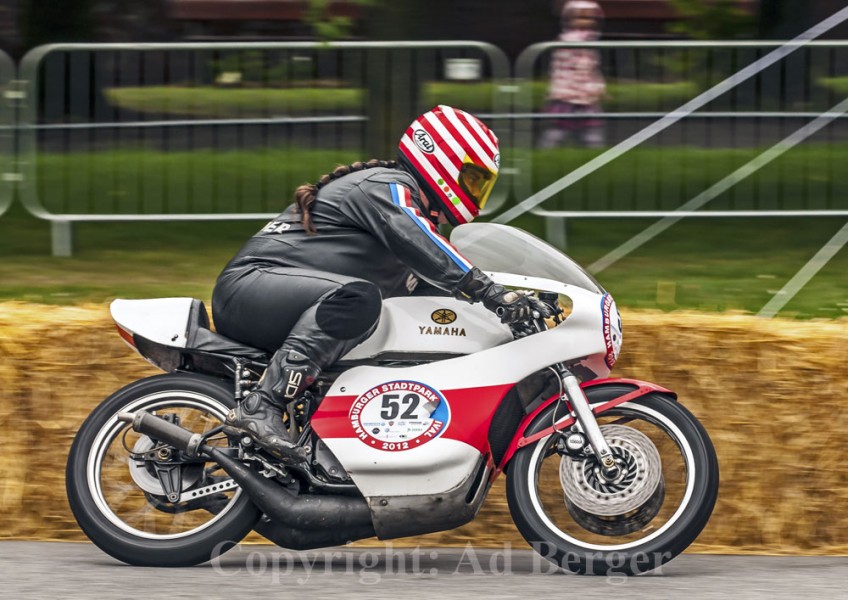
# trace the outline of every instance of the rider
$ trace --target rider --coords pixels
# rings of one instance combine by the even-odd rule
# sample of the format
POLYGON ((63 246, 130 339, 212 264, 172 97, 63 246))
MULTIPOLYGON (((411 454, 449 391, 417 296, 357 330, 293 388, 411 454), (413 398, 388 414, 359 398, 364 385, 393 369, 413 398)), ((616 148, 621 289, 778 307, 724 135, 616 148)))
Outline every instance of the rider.
POLYGON ((369 336, 377 326, 383 298, 411 294, 421 279, 468 302, 480 301, 508 324, 525 318, 535 309, 544 311, 534 299, 499 286, 462 256, 435 228, 438 223, 462 224, 474 220, 490 195, 499 170, 498 138, 472 114, 446 106, 439 106, 415 119, 400 140, 398 162, 373 160, 341 166, 312 185, 303 185, 296 190, 295 203, 248 240, 219 276, 213 294, 213 317, 219 333, 274 353, 257 387, 228 415, 228 425, 252 437, 256 443, 285 461, 303 460, 306 454, 288 438, 281 411, 303 394, 321 372, 369 336))

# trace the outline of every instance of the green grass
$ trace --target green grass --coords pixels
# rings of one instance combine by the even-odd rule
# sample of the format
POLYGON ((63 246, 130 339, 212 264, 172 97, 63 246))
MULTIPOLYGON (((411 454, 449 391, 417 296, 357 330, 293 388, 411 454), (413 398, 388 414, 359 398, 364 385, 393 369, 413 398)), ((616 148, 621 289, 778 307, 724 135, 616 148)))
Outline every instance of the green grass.
MULTIPOLYGON (((119 87, 106 90, 106 97, 115 106, 153 115, 213 118, 264 117, 283 114, 309 114, 334 112, 359 113, 364 111, 365 89, 349 87, 234 88, 203 86, 192 87, 174 86, 147 86, 143 87, 119 87)), ((605 110, 616 111, 641 110, 657 110, 674 107, 694 97, 700 89, 693 81, 663 83, 641 82, 609 82, 607 88, 607 97, 603 102, 605 110)), ((492 110, 493 97, 502 84, 498 82, 469 83, 457 82, 429 82, 424 85, 420 105, 429 107, 438 104, 447 104, 472 112, 486 112, 492 110)), ((541 110, 545 102, 548 85, 547 81, 536 81, 529 84, 535 111, 541 110)))
POLYGON ((82 223, 74 226, 74 256, 70 258, 54 258, 50 256, 50 224, 31 217, 17 204, 0 220, 0 300, 17 300, 55 304, 75 304, 85 302, 102 302, 118 297, 193 296, 208 299, 217 274, 239 246, 260 227, 260 222, 168 223, 82 223))
MULTIPOLYGON (((28 216, 18 203, 0 219, 0 298, 63 304, 106 301, 112 298, 187 295, 208 300, 217 274, 240 245, 261 226, 262 222, 152 223, 82 223, 74 226, 75 256, 64 259, 50 257, 49 224, 28 216)), ((845 223, 839 219, 806 218, 802 219, 690 219, 677 224, 597 276, 624 308, 758 311, 845 223)), ((282 150, 263 153, 175 153, 167 155, 136 150, 87 155, 45 155, 40 158, 39 188, 78 210, 162 210, 164 189, 175 210, 279 210, 289 202, 295 185, 315 178, 336 162, 350 159, 335 152, 282 150)), ((753 151, 713 150, 678 148, 662 152, 646 147, 641 156, 626 157, 566 193, 553 205, 595 208, 631 208, 634 201, 659 195, 664 208, 673 208, 751 157, 753 151), (632 159, 659 165, 651 168, 625 162, 632 159)), ((716 207, 758 202, 761 207, 790 208, 801 192, 812 195, 829 190, 831 207, 847 205, 846 173, 840 170, 848 149, 835 146, 827 153, 822 149, 790 153, 734 192, 717 199, 716 207)), ((802 318, 837 317, 848 313, 848 251, 843 249, 780 314, 802 318)), ((569 254, 585 265, 592 263, 646 227, 652 220, 572 219, 568 225, 569 254)), ((565 149, 536 154, 536 185, 556 179, 593 154, 589 151, 565 149)), ((525 214, 514 223, 539 235, 545 230, 540 218, 525 214)))
MULTIPOLYGON (((216 152, 209 150, 170 153, 130 149, 95 153, 39 154, 36 188, 45 207, 53 213, 146 213, 223 212, 262 213, 279 211, 300 183, 314 181, 337 164, 365 158, 358 152, 280 148, 263 150, 216 152)), ((546 207, 601 210, 675 209, 760 153, 761 149, 710 149, 689 147, 659 148, 646 147, 633 150, 546 203, 546 207)), ((707 208, 734 209, 848 208, 848 172, 841 166, 848 163, 848 145, 807 145, 787 153, 712 202, 707 208)), ((600 150, 565 148, 553 151, 537 151, 533 156, 533 174, 528 186, 518 188, 523 195, 536 191, 594 157, 600 150)))
MULTIPOLYGON (((75 304, 83 302, 103 302, 118 297, 191 296, 209 300, 216 275, 241 244, 261 226, 261 222, 76 224, 74 257, 68 258, 49 257, 49 226, 22 213, 18 207, 0 219, 0 300, 19 300, 52 304, 75 304)), ((680 224, 596 276, 624 309, 690 309, 706 311, 758 311, 842 225, 842 221, 825 219, 692 220, 680 224)), ((780 315, 802 318, 833 318, 848 314, 848 251, 842 250, 780 315)), ((569 254, 584 264, 589 264, 642 229, 647 221, 574 220, 569 223, 569 254)), ((515 224, 540 235, 543 225, 536 217, 524 216, 515 224)))
POLYGON ((817 82, 819 85, 832 92, 837 96, 842 97, 848 96, 848 77, 844 76, 839 77, 823 77, 818 79, 817 82))
POLYGON ((621 111, 634 110, 650 110, 671 109, 693 98, 701 91, 695 82, 685 81, 678 82, 658 83, 629 83, 615 82, 607 84, 607 100, 603 103, 606 110, 617 110, 621 111))
POLYGON ((364 158, 361 154, 347 151, 311 150, 296 148, 281 148, 238 152, 202 150, 187 152, 160 152, 138 149, 116 150, 107 152, 62 154, 40 154, 37 160, 36 192, 46 208, 55 213, 181 213, 202 212, 233 213, 278 212, 291 199, 294 189, 302 183, 315 181, 338 164, 346 164, 364 158))
MULTIPOLYGON (((673 210, 727 176, 759 155, 766 148, 710 149, 691 147, 641 147, 628 153, 592 174, 545 204, 547 208, 579 210, 673 210)), ((729 210, 848 209, 848 173, 842 165, 848 164, 848 144, 807 144, 787 152, 713 200, 706 206, 707 210, 729 210)), ((533 154, 532 192, 541 189, 602 152, 573 148, 565 148, 554 151, 540 151, 533 154)))
POLYGON ((314 88, 301 87, 278 89, 222 88, 207 86, 190 87, 170 86, 112 88, 106 91, 106 96, 110 102, 120 107, 144 113, 168 115, 189 115, 201 118, 230 118, 295 113, 311 113, 343 110, 361 112, 363 108, 364 90, 356 88, 314 88))
MULTIPOLYGON (((773 219, 696 219, 684 220, 636 251, 597 275, 622 306, 630 308, 663 309, 686 308, 707 311, 759 311, 771 298, 845 223, 838 219, 773 219)), ((781 315, 808 318, 845 316, 848 312, 848 249, 843 249, 798 296, 785 307, 781 315)), ((576 221, 571 224, 572 252, 576 259, 591 263, 606 251, 592 237, 608 238, 613 248, 628 234, 633 234, 652 221, 640 220, 630 223, 607 223, 610 233, 601 233, 604 224, 597 221, 576 221)))

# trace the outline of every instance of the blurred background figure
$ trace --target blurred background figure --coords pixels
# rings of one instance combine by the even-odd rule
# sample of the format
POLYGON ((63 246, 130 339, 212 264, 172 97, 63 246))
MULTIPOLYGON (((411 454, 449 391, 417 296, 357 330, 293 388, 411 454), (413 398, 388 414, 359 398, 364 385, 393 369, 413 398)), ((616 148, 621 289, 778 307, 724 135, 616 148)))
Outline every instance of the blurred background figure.
MULTIPOLYGON (((555 148, 567 140, 572 132, 588 147, 600 147, 604 142, 603 122, 591 115, 600 111, 600 102, 605 93, 606 86, 600 67, 600 54, 596 49, 578 48, 559 48, 552 53, 550 72, 550 84, 545 113, 560 115, 574 115, 585 114, 588 118, 568 118, 552 120, 542 134, 539 147, 544 149, 555 148)), ((562 31, 557 39, 563 42, 586 42, 599 40, 603 16, 602 8, 593 0, 569 0, 562 6, 561 17, 562 31)))

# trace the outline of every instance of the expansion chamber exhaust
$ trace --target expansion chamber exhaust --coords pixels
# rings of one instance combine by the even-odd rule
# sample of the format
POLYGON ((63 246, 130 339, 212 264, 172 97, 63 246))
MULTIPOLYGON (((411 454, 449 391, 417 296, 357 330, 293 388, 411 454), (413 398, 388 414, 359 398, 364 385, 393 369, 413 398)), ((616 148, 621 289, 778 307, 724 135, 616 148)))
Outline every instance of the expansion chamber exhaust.
POLYGON ((203 443, 200 435, 144 411, 133 413, 120 413, 118 420, 130 423, 134 431, 171 445, 191 456, 204 456, 217 463, 244 491, 269 520, 263 518, 254 529, 279 546, 295 550, 302 550, 340 545, 375 535, 370 509, 364 498, 336 495, 297 494, 225 454, 221 450, 203 443))

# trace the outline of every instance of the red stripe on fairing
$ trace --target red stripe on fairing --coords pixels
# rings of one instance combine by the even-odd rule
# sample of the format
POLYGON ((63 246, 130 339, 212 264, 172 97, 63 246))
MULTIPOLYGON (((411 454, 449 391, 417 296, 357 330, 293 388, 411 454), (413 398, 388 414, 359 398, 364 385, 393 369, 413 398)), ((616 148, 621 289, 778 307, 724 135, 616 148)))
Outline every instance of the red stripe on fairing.
POLYGON ((512 384, 447 391, 442 393, 450 404, 451 412, 451 421, 449 426, 442 437, 463 442, 473 447, 481 453, 486 453, 489 449, 488 434, 493 416, 508 391, 512 388, 512 384))
POLYGON ((133 334, 122 328, 116 324, 116 328, 121 338, 128 344, 132 347, 136 349, 136 344, 134 339, 133 334))
POLYGON ((313 429, 322 439, 337 438, 348 438, 355 437, 349 418, 349 412, 358 395, 331 396, 327 395, 320 403, 310 422, 313 429))
MULTIPOLYGON (((450 421, 441 438, 456 440, 472 446, 481 453, 487 453, 489 449, 488 432, 495 412, 513 384, 454 390, 440 390, 449 404, 451 416, 450 421)), ((324 440, 336 438, 351 439, 357 438, 349 417, 351 407, 359 396, 346 395, 342 396, 328 396, 324 398, 310 421, 314 431, 324 440)))

